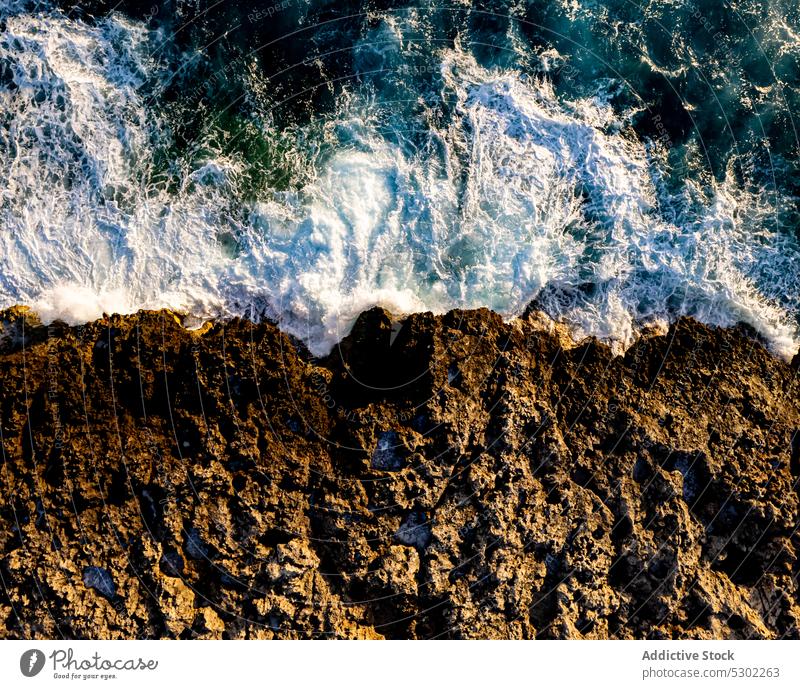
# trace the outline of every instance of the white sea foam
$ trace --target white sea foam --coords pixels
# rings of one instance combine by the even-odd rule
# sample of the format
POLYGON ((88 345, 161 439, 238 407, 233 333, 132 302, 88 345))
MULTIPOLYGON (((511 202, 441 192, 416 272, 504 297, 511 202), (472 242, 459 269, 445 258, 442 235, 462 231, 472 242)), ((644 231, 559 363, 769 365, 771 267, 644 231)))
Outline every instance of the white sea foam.
POLYGON ((118 289, 106 292, 99 292, 89 287, 78 285, 61 284, 57 287, 43 290, 38 299, 31 304, 44 323, 48 323, 57 320, 62 320, 72 325, 78 325, 99 318, 105 313, 129 313, 135 309, 135 305, 130 302, 124 290, 118 289))
POLYGON ((772 205, 739 189, 732 180, 703 191, 689 180, 682 198, 667 200, 657 192, 651 155, 600 100, 561 104, 547 83, 524 79, 513 71, 487 70, 459 51, 442 54, 441 94, 453 111, 444 125, 431 116, 424 141, 387 127, 378 109, 354 93, 325 128, 337 140, 331 152, 314 160, 315 174, 301 191, 264 193, 257 203, 238 198, 235 183, 243 163, 223 151, 184 170, 173 187, 154 184, 156 151, 169 150, 169 128, 147 103, 141 87, 162 68, 148 58, 146 30, 115 15, 93 26, 60 17, 11 15, 0 37, 0 62, 14 72, 14 86, 0 81, 0 174, 5 179, 0 210, 0 305, 33 304, 46 319, 89 320, 103 312, 168 307, 202 318, 240 314, 270 316, 321 355, 345 334, 361 311, 377 303, 397 313, 487 306, 509 317, 521 313, 534 298, 553 316, 569 323, 578 337, 592 334, 624 346, 632 341, 641 322, 689 314, 711 324, 750 323, 785 357, 797 350, 798 249, 772 225, 772 205))

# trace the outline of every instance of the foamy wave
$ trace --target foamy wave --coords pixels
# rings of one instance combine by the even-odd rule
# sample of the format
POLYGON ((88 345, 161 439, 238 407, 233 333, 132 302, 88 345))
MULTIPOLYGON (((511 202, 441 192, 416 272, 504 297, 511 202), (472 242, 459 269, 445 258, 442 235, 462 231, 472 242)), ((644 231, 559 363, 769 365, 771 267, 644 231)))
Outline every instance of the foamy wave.
POLYGON ((235 185, 245 163, 223 151, 191 165, 174 160, 173 185, 159 185, 155 161, 170 149, 169 127, 147 103, 142 88, 164 68, 147 57, 148 33, 138 24, 113 15, 93 26, 61 17, 10 15, 0 38, 0 62, 14 76, 0 83, 0 173, 8 180, 0 208, 0 305, 35 304, 45 319, 88 320, 103 312, 168 307, 199 317, 267 314, 322 355, 346 333, 361 310, 378 303, 397 313, 487 306, 509 317, 521 313, 534 298, 549 314, 570 324, 577 336, 594 335, 624 345, 631 343, 642 323, 687 314, 720 326, 744 320, 770 340, 776 352, 787 357, 798 349, 797 322, 788 305, 798 303, 800 255, 795 244, 772 225, 773 206, 737 187, 733 179, 703 189, 689 180, 681 198, 669 199, 658 188, 652 157, 601 99, 561 104, 547 82, 525 79, 515 71, 485 69, 461 52, 442 53, 438 85, 451 110, 444 123, 432 113, 398 114, 355 92, 324 128, 332 147, 313 162, 316 174, 301 191, 263 191, 259 202, 242 199, 235 185))
POLYGON ((135 306, 122 288, 108 292, 97 292, 93 289, 85 286, 63 284, 43 291, 38 299, 30 305, 45 323, 49 323, 59 319, 73 325, 82 324, 99 318, 108 313, 126 314, 135 311, 135 306))

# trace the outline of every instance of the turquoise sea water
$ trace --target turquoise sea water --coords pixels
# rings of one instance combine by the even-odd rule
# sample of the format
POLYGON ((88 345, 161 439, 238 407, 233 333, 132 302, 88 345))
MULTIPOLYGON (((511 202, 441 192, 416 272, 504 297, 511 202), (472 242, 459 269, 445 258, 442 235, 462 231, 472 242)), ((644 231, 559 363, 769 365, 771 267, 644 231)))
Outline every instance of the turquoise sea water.
POLYGON ((797 112, 800 50, 799 9, 788 2, 581 1, 515 2, 332 2, 285 0, 274 3, 176 2, 68 3, 3 0, 0 11, 0 306, 30 303, 47 319, 85 321, 107 312, 171 306, 200 319, 231 315, 270 317, 321 355, 345 334, 360 311, 377 303, 397 313, 488 306, 511 318, 533 303, 583 336, 593 334, 624 347, 644 324, 688 314, 711 324, 749 323, 784 357, 797 352, 800 285, 797 112))

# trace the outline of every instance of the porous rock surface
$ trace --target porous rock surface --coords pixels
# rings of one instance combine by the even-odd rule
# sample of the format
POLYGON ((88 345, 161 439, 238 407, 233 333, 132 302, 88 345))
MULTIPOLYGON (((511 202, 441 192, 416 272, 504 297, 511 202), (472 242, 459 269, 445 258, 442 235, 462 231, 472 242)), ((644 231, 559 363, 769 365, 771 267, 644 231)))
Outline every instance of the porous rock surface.
POLYGON ((380 308, 363 313, 352 332, 326 359, 315 359, 272 324, 232 320, 189 331, 169 311, 110 317, 81 327, 42 326, 34 314, 19 308, 0 313, 0 636, 8 638, 329 638, 797 638, 800 609, 798 590, 798 479, 800 456, 797 365, 775 359, 743 329, 712 329, 686 319, 615 357, 607 346, 592 340, 575 345, 535 314, 507 323, 488 310, 415 315, 398 322, 380 308))

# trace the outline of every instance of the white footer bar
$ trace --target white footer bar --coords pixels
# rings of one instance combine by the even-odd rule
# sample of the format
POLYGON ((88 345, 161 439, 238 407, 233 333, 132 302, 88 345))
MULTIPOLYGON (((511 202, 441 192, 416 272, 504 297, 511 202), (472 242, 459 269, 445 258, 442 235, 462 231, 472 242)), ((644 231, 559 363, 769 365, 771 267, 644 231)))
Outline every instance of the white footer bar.
POLYGON ((157 686, 242 688, 253 682, 265 687, 324 687, 328 689, 409 689, 415 687, 449 687, 513 689, 520 687, 597 687, 695 686, 733 684, 744 687, 800 687, 800 641, 704 642, 575 642, 559 641, 509 642, 399 641, 386 642, 286 641, 84 641, 62 642, 38 641, 4 641, 0 643, 0 687, 84 686, 97 684, 141 689, 155 682, 157 686))

